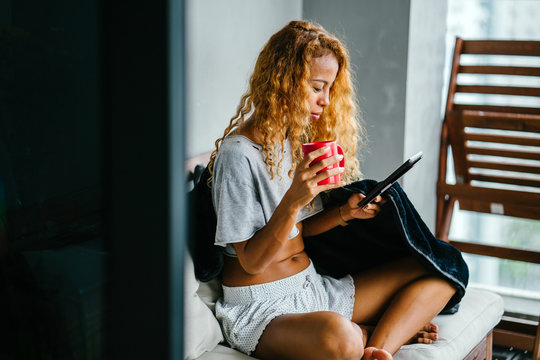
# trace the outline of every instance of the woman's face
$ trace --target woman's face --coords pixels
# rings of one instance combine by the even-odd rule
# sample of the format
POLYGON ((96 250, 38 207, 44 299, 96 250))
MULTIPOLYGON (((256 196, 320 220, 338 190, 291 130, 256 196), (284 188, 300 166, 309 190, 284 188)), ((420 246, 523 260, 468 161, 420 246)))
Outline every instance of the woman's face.
POLYGON ((309 84, 311 88, 308 99, 310 111, 311 120, 318 120, 323 112, 325 107, 329 105, 329 94, 337 75, 339 68, 337 60, 334 54, 330 53, 323 56, 312 58, 310 64, 310 74, 309 84))

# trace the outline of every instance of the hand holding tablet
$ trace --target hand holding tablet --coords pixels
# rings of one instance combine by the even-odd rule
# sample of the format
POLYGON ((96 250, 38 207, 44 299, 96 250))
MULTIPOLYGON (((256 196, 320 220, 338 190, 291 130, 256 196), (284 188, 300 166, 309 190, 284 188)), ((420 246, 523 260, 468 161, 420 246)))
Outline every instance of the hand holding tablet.
POLYGON ((397 169, 392 173, 385 179, 377 184, 366 196, 366 197, 359 202, 358 205, 361 209, 365 207, 374 200, 377 196, 381 194, 389 188, 395 182, 408 171, 422 158, 423 154, 424 153, 420 152, 410 158, 406 161, 397 169))

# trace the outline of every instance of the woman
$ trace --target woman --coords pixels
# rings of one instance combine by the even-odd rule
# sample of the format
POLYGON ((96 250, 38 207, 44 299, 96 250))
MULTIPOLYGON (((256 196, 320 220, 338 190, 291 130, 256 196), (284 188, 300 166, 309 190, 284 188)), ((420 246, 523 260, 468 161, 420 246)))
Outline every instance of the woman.
POLYGON ((271 37, 259 55, 248 89, 222 138, 218 139, 209 166, 212 176, 212 195, 217 217, 216 244, 224 247, 225 261, 222 276, 224 295, 216 307, 216 314, 221 323, 226 339, 233 347, 262 359, 390 359, 401 345, 411 340, 429 343, 437 338, 436 327, 430 322, 444 307, 456 290, 446 281, 430 274, 412 258, 405 258, 362 273, 335 279, 317 274, 304 248, 303 238, 325 232, 337 226, 374 217, 381 209, 381 197, 364 209, 357 206, 363 195, 354 193, 345 204, 324 210, 319 194, 340 187, 344 183, 321 185, 316 183, 330 176, 340 174, 345 183, 360 179, 359 166, 355 156, 361 134, 351 81, 347 53, 341 42, 318 26, 304 21, 293 21, 271 37), (302 158, 301 143, 337 139, 346 157, 345 168, 324 169, 342 160, 342 155, 332 156, 311 166, 311 162, 329 150, 323 147, 302 158))

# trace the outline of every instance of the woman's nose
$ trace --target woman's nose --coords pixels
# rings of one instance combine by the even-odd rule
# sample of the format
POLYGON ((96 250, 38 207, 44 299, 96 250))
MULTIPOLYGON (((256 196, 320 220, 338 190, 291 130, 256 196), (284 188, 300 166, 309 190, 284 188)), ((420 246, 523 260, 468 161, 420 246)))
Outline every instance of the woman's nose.
POLYGON ((320 97, 319 98, 318 105, 321 106, 328 106, 329 104, 329 93, 325 92, 322 92, 320 97))

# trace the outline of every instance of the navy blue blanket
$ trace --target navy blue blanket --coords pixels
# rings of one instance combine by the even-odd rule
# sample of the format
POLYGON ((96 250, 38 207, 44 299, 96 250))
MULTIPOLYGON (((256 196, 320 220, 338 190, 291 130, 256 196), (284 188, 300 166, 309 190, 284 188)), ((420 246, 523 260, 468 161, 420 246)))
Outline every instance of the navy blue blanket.
MULTIPOLYGON (((304 239, 306 249, 319 273, 340 277, 346 274, 354 274, 371 267, 406 256, 412 255, 429 271, 444 278, 454 285, 457 291, 442 312, 453 313, 458 310, 458 305, 465 292, 469 275, 468 268, 459 250, 449 244, 434 237, 400 186, 396 183, 386 191, 384 197, 388 199, 377 216, 368 220, 352 220, 347 227, 338 226, 320 235, 304 239)), ((332 191, 323 198, 325 205, 329 207, 345 203, 352 193, 357 192, 366 193, 378 183, 372 180, 362 180, 332 191)))
MULTIPOLYGON (((451 245, 435 238, 399 185, 395 184, 384 193, 388 200, 381 211, 374 219, 349 221, 349 226, 343 227, 339 226, 320 235, 305 239, 306 250, 318 271, 323 274, 339 277, 349 274, 354 274, 371 267, 406 256, 413 255, 430 271, 446 279, 456 287, 457 291, 442 312, 454 313, 464 293, 468 280, 468 268, 459 251, 451 245)), ((223 264, 222 248, 214 245, 215 229, 215 216, 211 200, 211 191, 206 182, 210 174, 202 167, 198 167, 195 172, 195 188, 190 194, 190 239, 189 248, 195 264, 195 274, 200 281, 207 281, 220 275, 223 264)), ((332 191, 322 197, 326 207, 331 207, 345 202, 353 192, 367 193, 377 182, 372 180, 363 180, 332 191)))

